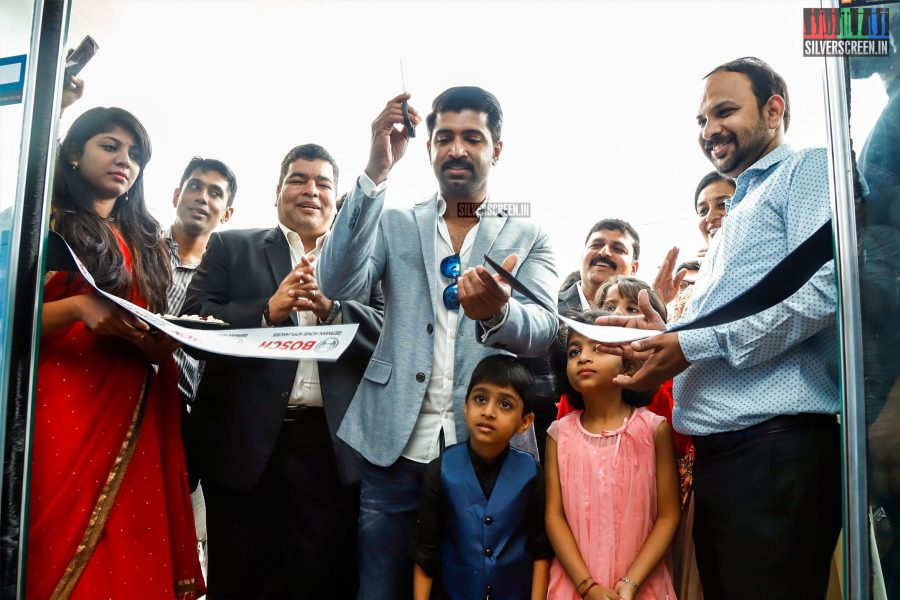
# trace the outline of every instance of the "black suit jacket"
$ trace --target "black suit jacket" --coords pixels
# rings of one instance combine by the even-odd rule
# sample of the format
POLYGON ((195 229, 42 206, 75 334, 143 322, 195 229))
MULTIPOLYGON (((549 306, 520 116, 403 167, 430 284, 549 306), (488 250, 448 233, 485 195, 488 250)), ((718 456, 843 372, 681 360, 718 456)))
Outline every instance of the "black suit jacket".
POLYGON ((579 295, 577 284, 574 284, 558 294, 558 313, 564 316, 566 312, 572 310, 579 311, 583 310, 582 308, 580 294, 579 295))
MULTIPOLYGON (((297 361, 230 357, 203 353, 206 364, 190 417, 186 446, 191 475, 237 490, 248 490, 258 482, 269 460, 281 428, 297 369, 297 361)), ((235 230, 212 234, 203 259, 189 286, 182 314, 211 315, 227 322, 234 328, 260 328, 265 304, 292 268, 289 246, 282 231, 276 227, 272 229, 235 230)), ((335 435, 378 340, 383 322, 383 298, 378 287, 363 296, 341 302, 341 323, 359 323, 355 339, 337 362, 318 362, 324 408, 342 482, 348 484, 358 481, 360 473, 360 456, 335 435)), ((279 326, 296 326, 296 314, 290 319, 279 326)))

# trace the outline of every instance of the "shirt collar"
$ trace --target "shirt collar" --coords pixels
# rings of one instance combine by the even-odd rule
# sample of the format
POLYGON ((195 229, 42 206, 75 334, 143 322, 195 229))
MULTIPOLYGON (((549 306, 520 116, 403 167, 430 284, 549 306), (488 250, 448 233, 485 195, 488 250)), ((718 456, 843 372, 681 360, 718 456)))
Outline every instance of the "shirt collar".
MULTIPOLYGON (((316 240, 315 246, 312 253, 318 255, 322 248, 326 239, 330 231, 326 231, 323 235, 319 236, 316 240)), ((279 222, 278 225, 290 246, 290 234, 292 233, 298 236, 300 235, 288 228, 283 224, 279 222)))
MULTIPOLYGON (((443 217, 447 208, 447 202, 439 191, 437 194, 437 213, 439 217, 443 217)), ((485 206, 489 201, 489 196, 486 196, 484 200, 475 211, 476 216, 480 219, 483 217, 485 206)))
POLYGON ((582 310, 589 310, 591 306, 591 302, 587 299, 583 291, 582 286, 580 281, 577 281, 575 284, 580 300, 582 310))
POLYGON ((753 171, 764 171, 768 169, 772 166, 788 158, 794 154, 793 149, 787 144, 782 144, 765 155, 758 160, 737 177, 738 179, 753 171))
MULTIPOLYGON (((184 266, 178 253, 178 243, 174 238, 172 225, 163 233, 163 238, 169 251, 170 257, 175 267, 180 267, 184 266)), ((186 265, 189 266, 196 266, 194 265, 186 265)))
POLYGON ((466 443, 468 452, 472 462, 476 474, 485 472, 485 470, 502 465, 510 450, 509 444, 493 461, 489 462, 486 461, 475 452, 471 445, 470 439, 466 443))
POLYGON ((735 181, 736 189, 732 197, 726 201, 726 208, 729 212, 733 207, 738 204, 746 192, 751 181, 755 179, 759 174, 765 172, 773 166, 789 158, 795 153, 791 146, 787 144, 781 144, 780 146, 766 154, 754 163, 738 176, 735 181))

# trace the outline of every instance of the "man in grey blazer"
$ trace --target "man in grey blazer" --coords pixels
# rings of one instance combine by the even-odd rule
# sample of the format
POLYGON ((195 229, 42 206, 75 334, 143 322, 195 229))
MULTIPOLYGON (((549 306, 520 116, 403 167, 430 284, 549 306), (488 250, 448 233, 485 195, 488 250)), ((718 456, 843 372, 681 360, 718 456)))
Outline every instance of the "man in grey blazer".
POLYGON ((541 356, 556 334, 557 315, 517 294, 482 265, 485 254, 515 273, 547 306, 551 306, 558 283, 548 235, 533 221, 490 210, 486 179, 501 154, 502 111, 496 97, 478 87, 450 88, 436 98, 427 119, 429 156, 440 188, 437 194, 411 208, 384 209, 388 174, 406 150, 411 135, 403 120, 414 126, 421 120, 414 108, 407 106, 408 93, 393 98, 373 123, 369 164, 356 182, 323 249, 318 268, 319 285, 326 296, 337 299, 355 296, 380 280, 385 298, 384 331, 337 434, 364 457, 359 535, 360 567, 360 597, 369 600, 398 600, 411 597, 412 565, 409 557, 426 463, 438 456, 443 447, 467 439, 463 411, 465 389, 474 366, 486 355, 505 352, 528 356, 541 356))

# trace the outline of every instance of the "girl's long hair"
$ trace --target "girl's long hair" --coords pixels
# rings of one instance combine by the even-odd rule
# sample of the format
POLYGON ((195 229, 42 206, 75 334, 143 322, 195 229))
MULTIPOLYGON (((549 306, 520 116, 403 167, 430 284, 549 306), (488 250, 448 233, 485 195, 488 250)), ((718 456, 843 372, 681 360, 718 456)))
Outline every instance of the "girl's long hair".
POLYGON ((130 113, 120 108, 97 107, 87 111, 75 120, 58 150, 51 206, 53 230, 62 235, 91 273, 101 290, 128 299, 134 282, 151 310, 164 313, 167 304, 166 293, 171 281, 169 262, 159 223, 147 210, 143 190, 144 169, 151 156, 150 140, 144 126, 130 113), (117 125, 131 133, 139 150, 140 173, 127 193, 117 199, 110 215, 131 252, 134 279, 124 263, 124 257, 114 234, 103 218, 94 210, 94 192, 69 161, 83 155, 86 142, 96 135, 112 131, 117 125))

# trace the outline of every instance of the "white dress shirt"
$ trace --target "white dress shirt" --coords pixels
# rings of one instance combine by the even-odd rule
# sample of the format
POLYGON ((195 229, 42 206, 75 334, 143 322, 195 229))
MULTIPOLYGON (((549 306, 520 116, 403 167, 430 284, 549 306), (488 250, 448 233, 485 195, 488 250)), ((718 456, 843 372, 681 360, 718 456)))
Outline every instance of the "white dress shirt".
POLYGON ((591 305, 589 301, 584 294, 580 280, 575 283, 579 296, 582 310, 591 310, 591 305))
MULTIPOLYGON (((308 359, 299 360, 288 406, 301 406, 322 407, 323 403, 317 361, 308 359)), ((301 239, 298 234, 279 222, 279 226, 289 243, 292 268, 296 267, 302 257, 308 255, 318 257, 328 233, 316 239, 315 247, 310 253, 306 253, 301 239)), ((299 326, 315 326, 318 322, 317 316, 311 311, 296 311, 299 326)))
MULTIPOLYGON (((419 463, 430 462, 440 454, 440 432, 444 433, 444 445, 448 446, 457 443, 452 393, 453 389, 455 348, 458 320, 462 309, 452 310, 445 308, 443 301, 443 289, 453 281, 440 273, 440 263, 446 257, 455 254, 444 215, 447 205, 442 196, 438 194, 437 219, 437 230, 434 268, 440 282, 436 290, 437 297, 432 300, 435 309, 433 364, 422 407, 410 438, 401 456, 419 463)), ((468 267, 471 251, 477 233, 479 222, 466 233, 460 251, 460 274, 468 267)))

